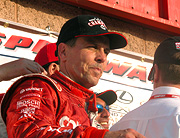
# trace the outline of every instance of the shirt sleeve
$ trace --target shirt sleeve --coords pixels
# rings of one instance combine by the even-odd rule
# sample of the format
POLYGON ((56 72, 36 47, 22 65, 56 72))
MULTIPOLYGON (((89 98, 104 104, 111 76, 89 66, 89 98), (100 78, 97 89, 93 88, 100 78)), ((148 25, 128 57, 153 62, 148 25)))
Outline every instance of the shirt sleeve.
POLYGON ((59 104, 56 92, 55 91, 50 84, 45 81, 43 81, 40 79, 28 79, 17 86, 15 90, 13 92, 11 96, 9 106, 6 111, 7 117, 6 116, 6 121, 8 137, 13 138, 27 138, 25 137, 31 138, 37 137, 39 138, 43 137, 48 137, 79 138, 86 138, 103 137, 104 135, 108 130, 99 130, 93 127, 89 126, 79 126, 74 129, 70 126, 66 127, 60 127, 56 121, 56 113, 60 105, 59 104))

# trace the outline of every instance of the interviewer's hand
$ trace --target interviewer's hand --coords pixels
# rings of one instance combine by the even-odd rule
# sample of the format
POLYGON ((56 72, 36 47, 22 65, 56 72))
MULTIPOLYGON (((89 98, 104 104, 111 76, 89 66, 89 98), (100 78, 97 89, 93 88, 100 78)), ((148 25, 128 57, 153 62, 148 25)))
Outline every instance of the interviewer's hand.
POLYGON ((20 77, 18 76, 34 73, 42 73, 46 75, 47 73, 42 66, 41 67, 38 63, 31 60, 30 59, 20 58, 20 59, 10 62, 0 65, 0 81, 4 81, 12 79, 16 77, 20 77))
POLYGON ((145 138, 145 136, 144 136, 133 129, 126 129, 126 130, 112 131, 105 132, 107 133, 105 135, 104 138, 145 138))

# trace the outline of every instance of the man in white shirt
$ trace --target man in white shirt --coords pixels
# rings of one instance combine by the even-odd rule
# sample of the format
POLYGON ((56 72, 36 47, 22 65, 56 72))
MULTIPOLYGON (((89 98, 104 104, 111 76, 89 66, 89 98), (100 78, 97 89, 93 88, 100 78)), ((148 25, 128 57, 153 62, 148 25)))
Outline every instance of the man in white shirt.
POLYGON ((148 138, 180 138, 180 36, 176 36, 167 39, 162 42, 156 50, 154 57, 154 62, 148 79, 154 83, 154 90, 151 97, 148 102, 128 113, 120 120, 109 130, 114 131, 122 129, 130 128, 134 129, 142 134, 148 138))

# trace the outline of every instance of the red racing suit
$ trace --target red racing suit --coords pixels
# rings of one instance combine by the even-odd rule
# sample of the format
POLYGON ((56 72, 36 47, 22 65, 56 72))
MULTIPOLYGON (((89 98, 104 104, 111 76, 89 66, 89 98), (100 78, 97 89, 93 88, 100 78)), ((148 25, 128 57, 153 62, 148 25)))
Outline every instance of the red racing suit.
POLYGON ((85 109, 85 105, 86 101, 89 97, 93 95, 93 92, 85 88, 69 79, 60 73, 56 71, 50 78, 42 75, 28 75, 21 78, 12 85, 8 90, 3 99, 1 109, 1 114, 4 121, 7 126, 7 132, 9 138, 36 138, 46 137, 71 138, 94 138, 103 137, 108 130, 99 130, 96 128, 90 126, 91 124, 85 109))

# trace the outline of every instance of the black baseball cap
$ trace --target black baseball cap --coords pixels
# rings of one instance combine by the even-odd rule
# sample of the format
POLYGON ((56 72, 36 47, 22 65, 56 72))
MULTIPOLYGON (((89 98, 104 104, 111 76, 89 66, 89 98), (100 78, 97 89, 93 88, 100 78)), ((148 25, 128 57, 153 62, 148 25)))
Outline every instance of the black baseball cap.
POLYGON ((63 42, 64 43, 74 38, 84 36, 98 36, 105 35, 109 37, 110 43, 110 49, 116 49, 125 47, 127 45, 127 41, 125 37, 121 34, 116 32, 108 32, 107 28, 104 22, 99 18, 92 15, 80 15, 78 16, 73 18, 69 20, 65 23, 61 29, 60 33, 58 37, 58 40, 56 44, 57 46, 61 43, 63 42))
POLYGON ((149 74, 148 80, 150 81, 154 79, 154 64, 171 64, 180 65, 180 59, 175 55, 180 54, 180 36, 174 36, 166 39, 161 43, 160 44, 156 50, 155 54, 154 55, 153 67, 152 68, 149 74))
POLYGON ((112 90, 107 90, 105 91, 100 93, 96 93, 96 97, 102 99, 104 102, 105 100, 106 105, 110 105, 114 103, 117 99, 117 95, 116 92, 115 92, 112 90))

